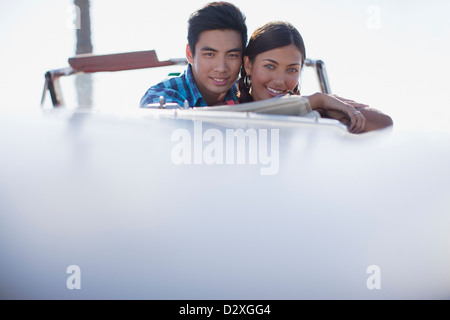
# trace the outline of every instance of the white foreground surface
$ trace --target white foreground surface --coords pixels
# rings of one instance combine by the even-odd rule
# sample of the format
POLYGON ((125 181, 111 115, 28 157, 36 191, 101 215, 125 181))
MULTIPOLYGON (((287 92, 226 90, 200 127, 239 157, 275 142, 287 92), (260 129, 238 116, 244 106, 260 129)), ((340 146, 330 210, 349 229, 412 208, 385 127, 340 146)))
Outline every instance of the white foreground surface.
POLYGON ((351 135, 339 126, 312 124, 283 125, 275 122, 249 121, 201 122, 197 119, 156 119, 142 109, 131 115, 121 115, 51 110, 42 114, 24 115, 9 113, 0 114, 0 298, 7 299, 449 299, 450 292, 450 136, 445 134, 401 134, 389 131, 357 136, 351 135), (200 123, 202 130, 216 129, 226 137, 226 129, 279 129, 279 167, 275 175, 261 175, 261 158, 256 164, 174 164, 172 152, 177 143, 171 139, 175 130, 187 130, 194 137, 200 123), (79 267, 81 289, 68 290, 67 281, 71 276, 66 268, 75 265, 79 267), (375 275, 381 288, 369 289, 375 275), (373 266, 381 272, 372 274, 373 266))

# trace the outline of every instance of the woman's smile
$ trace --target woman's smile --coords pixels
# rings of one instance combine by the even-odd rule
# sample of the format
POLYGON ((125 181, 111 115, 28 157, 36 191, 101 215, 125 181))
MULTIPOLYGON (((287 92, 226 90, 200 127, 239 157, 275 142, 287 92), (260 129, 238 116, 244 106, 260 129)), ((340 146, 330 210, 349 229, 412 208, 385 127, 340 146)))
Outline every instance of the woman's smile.
POLYGON ((277 96, 285 93, 285 90, 275 89, 271 87, 267 86, 265 87, 269 94, 273 96, 277 96))

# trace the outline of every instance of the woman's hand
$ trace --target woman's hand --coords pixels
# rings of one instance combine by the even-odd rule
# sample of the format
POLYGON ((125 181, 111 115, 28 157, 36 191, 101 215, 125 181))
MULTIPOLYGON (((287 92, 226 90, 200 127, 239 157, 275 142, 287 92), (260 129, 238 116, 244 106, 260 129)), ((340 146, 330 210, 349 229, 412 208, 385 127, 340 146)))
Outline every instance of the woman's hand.
POLYGON ((369 108, 370 106, 368 105, 356 102, 353 100, 340 97, 334 94, 331 94, 330 96, 336 99, 341 101, 342 102, 350 105, 357 109, 364 108, 369 108))
POLYGON ((322 93, 316 93, 307 97, 313 110, 322 111, 326 116, 340 121, 348 126, 348 130, 352 133, 361 133, 365 131, 366 120, 363 114, 355 108, 352 104, 356 105, 358 107, 367 107, 366 105, 360 104, 353 101, 322 93))
POLYGON ((372 108, 368 105, 359 103, 352 100, 340 97, 336 95, 330 95, 333 97, 343 102, 351 105, 363 114, 366 120, 365 125, 364 132, 374 131, 387 128, 393 126, 393 121, 391 117, 376 109, 372 108))

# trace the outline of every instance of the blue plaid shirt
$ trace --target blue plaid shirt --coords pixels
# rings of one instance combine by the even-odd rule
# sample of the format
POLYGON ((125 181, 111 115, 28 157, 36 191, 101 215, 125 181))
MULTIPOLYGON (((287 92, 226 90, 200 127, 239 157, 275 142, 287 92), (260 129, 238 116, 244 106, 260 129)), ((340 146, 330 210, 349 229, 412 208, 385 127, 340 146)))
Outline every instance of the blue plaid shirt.
MULTIPOLYGON (((142 98, 139 106, 144 107, 149 104, 159 103, 160 96, 165 97, 166 103, 176 103, 184 107, 184 101, 187 100, 190 107, 202 107, 207 105, 196 85, 193 77, 191 64, 189 64, 183 75, 170 78, 151 87, 147 91, 142 98)), ((236 84, 234 84, 227 93, 224 100, 224 104, 233 104, 238 102, 237 94, 238 90, 236 84)))

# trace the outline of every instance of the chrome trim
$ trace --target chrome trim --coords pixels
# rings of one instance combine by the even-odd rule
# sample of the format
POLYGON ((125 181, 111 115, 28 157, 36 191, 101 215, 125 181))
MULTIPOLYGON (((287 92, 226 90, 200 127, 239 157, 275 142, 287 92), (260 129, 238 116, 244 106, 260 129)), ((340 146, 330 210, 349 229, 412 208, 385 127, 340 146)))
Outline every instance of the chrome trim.
POLYGON ((333 119, 323 118, 315 111, 311 112, 308 116, 298 116, 271 114, 265 114, 254 112, 224 111, 216 111, 212 110, 207 112, 200 108, 198 109, 192 108, 187 110, 178 105, 178 108, 167 109, 160 109, 158 104, 148 105, 147 108, 140 108, 138 113, 146 117, 152 117, 156 119, 166 118, 173 119, 191 120, 193 121, 198 120, 210 122, 219 122, 223 123, 236 122, 245 122, 246 124, 255 123, 262 123, 275 125, 294 126, 309 124, 323 125, 336 127, 344 132, 348 132, 346 126, 337 120, 333 119))
POLYGON ((188 64, 188 62, 186 58, 175 58, 173 59, 169 59, 169 61, 173 63, 175 65, 184 65, 188 64))
POLYGON ((53 107, 59 107, 64 105, 64 101, 62 91, 60 85, 59 78, 63 76, 69 76, 77 73, 73 68, 69 67, 68 68, 58 69, 45 72, 45 81, 43 93, 41 100, 41 107, 43 107, 45 100, 46 95, 46 91, 48 90, 51 98, 53 107))
POLYGON ((321 90, 324 93, 330 94, 332 93, 329 82, 327 72, 325 67, 325 63, 321 60, 317 60, 307 59, 305 61, 305 66, 314 68, 316 72, 321 90))

